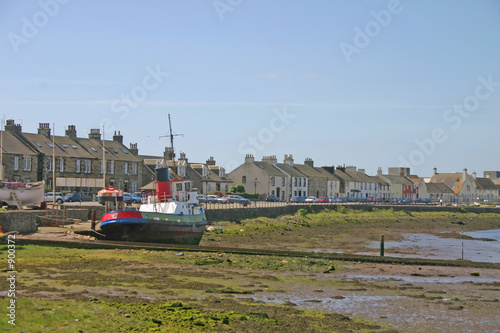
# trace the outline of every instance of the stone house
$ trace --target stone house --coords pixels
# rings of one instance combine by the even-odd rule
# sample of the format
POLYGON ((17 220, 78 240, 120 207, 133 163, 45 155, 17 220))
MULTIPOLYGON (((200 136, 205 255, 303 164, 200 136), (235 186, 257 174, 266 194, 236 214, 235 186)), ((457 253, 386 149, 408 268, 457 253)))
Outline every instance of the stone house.
POLYGON ((289 199, 294 196, 308 197, 308 180, 307 176, 299 171, 295 166, 293 155, 285 155, 283 163, 278 163, 277 166, 280 170, 286 174, 288 178, 287 184, 289 184, 289 189, 285 194, 283 199, 289 199))
POLYGON ((452 202, 456 202, 456 196, 457 196, 454 191, 453 191, 447 186, 443 183, 426 183, 427 192, 430 199, 433 201, 437 202, 442 199, 445 203, 452 202))
POLYGON ((467 169, 464 169, 462 173, 438 173, 436 168, 434 168, 434 173, 430 180, 431 183, 443 183, 453 191, 456 195, 453 199, 457 200, 459 204, 460 203, 473 203, 476 199, 476 189, 477 185, 473 177, 467 173, 467 169))
POLYGON ((26 183, 38 181, 38 175, 39 153, 24 142, 21 135, 21 125, 15 125, 12 120, 8 120, 4 131, 1 132, 2 140, 1 148, 2 150, 2 164, 0 167, 0 180, 8 182, 22 182, 26 183))
POLYGON ((414 183, 408 179, 410 170, 407 168, 389 168, 389 174, 385 175, 383 174, 381 169, 378 170, 377 176, 390 185, 390 198, 406 198, 413 199, 414 195, 414 183))
POLYGON ((245 163, 244 163, 229 173, 228 177, 232 180, 234 184, 241 184, 245 187, 247 192, 261 195, 259 199, 263 199, 268 195, 275 195, 284 200, 288 195, 289 184, 288 183, 289 175, 285 173, 277 167, 277 160, 275 156, 263 157, 262 161, 255 161, 254 155, 248 154, 245 158, 245 163))
POLYGON ((77 137, 75 125, 69 125, 64 136, 52 135, 49 123, 40 123, 37 133, 23 133, 20 125, 15 124, 13 120, 8 120, 5 128, 6 138, 5 151, 18 151, 13 157, 19 159, 23 153, 23 174, 16 175, 16 170, 9 170, 9 160, 4 174, 8 180, 18 178, 24 181, 45 181, 47 186, 52 187, 54 182, 53 178, 54 170, 56 175, 56 191, 82 192, 86 194, 94 194, 99 190, 110 184, 130 192, 137 190, 140 186, 143 169, 141 159, 123 145, 123 138, 120 133, 116 134, 112 140, 101 141, 99 129, 92 129, 88 139, 77 137), (106 182, 104 182, 103 165, 103 155, 106 155, 106 182))
POLYGON ((481 202, 485 201, 494 202, 498 202, 499 198, 499 193, 498 186, 493 182, 491 178, 482 178, 476 177, 475 171, 472 175, 476 183, 476 199, 481 202))
MULTIPOLYGON (((198 189, 199 194, 207 194, 211 192, 218 191, 224 193, 228 193, 233 183, 231 179, 226 174, 224 168, 216 164, 216 162, 212 156, 204 163, 188 163, 187 173, 187 177, 193 181, 193 186, 198 189)), ((246 192, 250 191, 245 187, 246 192)), ((186 156, 181 154, 181 158, 186 156)))

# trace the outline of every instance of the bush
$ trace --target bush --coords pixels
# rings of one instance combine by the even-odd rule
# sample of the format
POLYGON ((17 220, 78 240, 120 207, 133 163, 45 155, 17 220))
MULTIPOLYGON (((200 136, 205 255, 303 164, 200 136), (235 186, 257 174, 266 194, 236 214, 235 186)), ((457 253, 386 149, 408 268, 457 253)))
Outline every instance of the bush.
POLYGON ((309 212, 305 209, 300 209, 297 211, 297 215, 301 217, 305 217, 303 218, 307 217, 308 213, 309 212))

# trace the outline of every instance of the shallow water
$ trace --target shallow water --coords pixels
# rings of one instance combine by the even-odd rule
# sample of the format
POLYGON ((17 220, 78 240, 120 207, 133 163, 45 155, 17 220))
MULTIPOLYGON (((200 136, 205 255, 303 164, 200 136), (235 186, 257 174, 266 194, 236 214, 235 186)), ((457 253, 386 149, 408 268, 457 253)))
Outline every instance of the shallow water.
MULTIPOLYGON (((385 256, 390 257, 404 257, 451 260, 462 259, 462 245, 463 247, 463 259, 478 262, 500 263, 500 228, 493 230, 488 230, 463 233, 465 235, 476 238, 484 238, 493 239, 494 241, 460 239, 444 238, 427 234, 404 234, 405 240, 398 242, 385 242, 385 256)), ((380 242, 374 242, 368 247, 373 248, 380 248, 380 242)), ((374 252, 366 252, 358 254, 378 255, 379 251, 374 252)))

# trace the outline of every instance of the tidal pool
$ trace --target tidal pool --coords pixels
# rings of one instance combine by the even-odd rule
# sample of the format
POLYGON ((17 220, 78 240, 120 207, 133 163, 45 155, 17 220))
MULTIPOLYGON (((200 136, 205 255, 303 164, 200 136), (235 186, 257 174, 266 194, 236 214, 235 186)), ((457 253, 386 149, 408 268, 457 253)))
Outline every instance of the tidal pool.
MULTIPOLYGON (((469 232, 464 232, 464 235, 476 238, 472 240, 468 239, 463 239, 445 238, 427 234, 404 234, 405 240, 396 242, 385 242, 385 256, 390 257, 403 257, 454 260, 461 259, 463 250, 463 259, 478 262, 500 263, 500 229, 494 230, 489 230, 469 232)), ((380 248, 380 242, 374 242, 368 246, 375 249, 380 248)), ((378 255, 378 251, 373 252, 365 252, 357 254, 378 255)))

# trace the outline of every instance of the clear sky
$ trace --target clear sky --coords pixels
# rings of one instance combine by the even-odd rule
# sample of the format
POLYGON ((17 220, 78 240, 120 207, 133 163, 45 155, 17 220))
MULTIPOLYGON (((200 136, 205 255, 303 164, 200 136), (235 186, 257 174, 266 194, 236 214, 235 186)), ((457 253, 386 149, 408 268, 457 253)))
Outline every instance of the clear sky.
POLYGON ((41 0, 35 1, 1 0, 0 5, 0 114, 21 124, 24 132, 36 132, 39 122, 55 123, 56 135, 63 135, 68 125, 75 125, 79 136, 86 137, 92 128, 105 128, 107 140, 118 129, 124 137, 124 144, 138 143, 140 154, 161 155, 169 140, 159 137, 168 134, 168 113, 172 118, 174 133, 183 134, 175 139, 176 152, 184 151, 191 162, 203 162, 211 156, 229 171, 244 161, 245 154, 253 153, 259 161, 265 155, 276 155, 281 162, 285 154, 293 154, 296 162, 303 163, 305 158, 312 158, 317 166, 346 164, 364 168, 368 174, 375 174, 378 167, 407 166, 415 175, 430 176, 434 166, 441 172, 469 171, 500 170, 500 1, 494 0, 389 0, 274 0, 140 0, 41 0))

